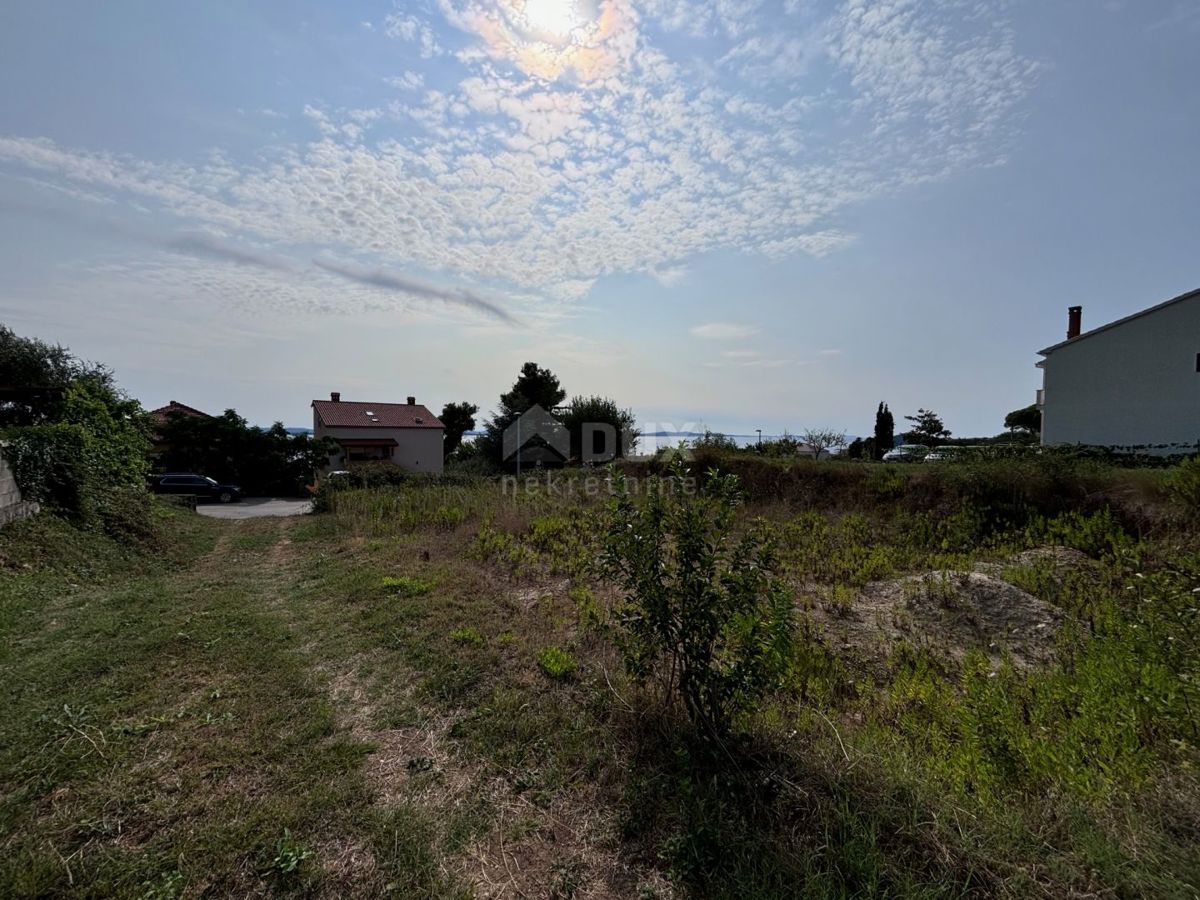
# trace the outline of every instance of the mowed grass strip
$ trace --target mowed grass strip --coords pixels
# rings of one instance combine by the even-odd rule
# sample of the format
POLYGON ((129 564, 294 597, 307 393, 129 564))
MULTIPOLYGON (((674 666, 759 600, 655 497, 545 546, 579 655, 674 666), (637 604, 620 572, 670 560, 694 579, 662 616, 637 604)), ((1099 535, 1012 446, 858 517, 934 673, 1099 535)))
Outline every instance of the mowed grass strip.
MULTIPOLYGON (((375 822, 363 814, 372 797, 361 770, 371 745, 338 728, 325 679, 315 671, 286 605, 292 575, 277 551, 286 531, 274 523, 217 524, 181 514, 169 522, 170 541, 188 544, 190 560, 111 558, 122 577, 106 578, 102 562, 90 578, 70 569, 0 577, 5 639, 2 669, 7 713, 0 725, 0 768, 5 786, 0 812, 3 847, 0 890, 6 897, 62 894, 128 896, 208 892, 219 895, 308 887, 328 878, 314 849, 325 847, 333 857, 357 840, 385 845, 396 822, 375 822)), ((352 885, 358 873, 338 873, 352 885)))

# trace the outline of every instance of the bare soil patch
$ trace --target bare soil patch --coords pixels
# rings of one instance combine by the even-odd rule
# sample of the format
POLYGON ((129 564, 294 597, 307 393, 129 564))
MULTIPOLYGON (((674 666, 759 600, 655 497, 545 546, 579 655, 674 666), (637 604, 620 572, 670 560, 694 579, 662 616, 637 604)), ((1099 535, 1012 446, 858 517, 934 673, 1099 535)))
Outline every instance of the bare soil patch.
POLYGON ((1015 666, 1024 667, 1044 663, 1052 659, 1057 631, 1065 616, 1061 610, 995 576, 981 572, 934 571, 926 574, 870 583, 848 605, 814 605, 811 610, 812 619, 823 628, 825 644, 836 654, 863 658, 868 662, 882 662, 901 640, 928 650, 951 663, 960 664, 969 649, 983 650, 997 666, 1006 653, 1015 666))

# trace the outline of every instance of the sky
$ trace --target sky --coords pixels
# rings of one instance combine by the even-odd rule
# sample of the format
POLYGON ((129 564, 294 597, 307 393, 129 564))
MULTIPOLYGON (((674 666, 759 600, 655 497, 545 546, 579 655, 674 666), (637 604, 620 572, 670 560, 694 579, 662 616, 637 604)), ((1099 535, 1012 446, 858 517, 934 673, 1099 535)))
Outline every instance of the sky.
POLYGON ((825 426, 868 435, 880 400, 900 417, 922 407, 937 411, 957 436, 997 434, 1008 411, 1034 402, 1037 350, 1064 338, 1068 305, 1083 305, 1085 330, 1200 286, 1200 93, 1194 82, 1200 3, 1187 0, 436 0, 424 2, 67 2, 3 4, 0 30, 0 322, 112 366, 120 383, 149 409, 173 399, 215 414, 231 406, 255 423, 311 424, 310 401, 336 390, 349 400, 477 403, 486 415, 528 359, 554 370, 569 394, 605 394, 634 409, 644 429, 777 433, 825 426))

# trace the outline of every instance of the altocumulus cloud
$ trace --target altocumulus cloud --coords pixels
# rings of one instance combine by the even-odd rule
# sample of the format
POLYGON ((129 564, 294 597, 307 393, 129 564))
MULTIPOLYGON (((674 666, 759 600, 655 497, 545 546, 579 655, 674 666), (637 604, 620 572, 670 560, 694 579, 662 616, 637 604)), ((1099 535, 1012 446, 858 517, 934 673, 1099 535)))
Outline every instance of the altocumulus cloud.
POLYGON ((970 168, 1002 162, 1014 132, 1012 112, 1032 88, 1038 66, 1020 55, 1002 13, 981 2, 918 3, 889 0, 783 4, 787 12, 749 1, 597 0, 592 19, 532 22, 517 0, 440 0, 441 22, 415 12, 394 15, 369 34, 409 51, 408 67, 437 56, 437 88, 424 86, 421 72, 405 72, 406 95, 367 109, 306 108, 313 137, 239 161, 164 162, 65 147, 34 136, 0 137, 0 163, 178 216, 184 251, 272 269, 272 260, 208 237, 208 231, 236 233, 264 245, 313 246, 333 255, 371 254, 379 269, 318 258, 321 268, 346 279, 508 320, 502 308, 469 290, 423 284, 393 273, 393 267, 443 272, 547 298, 575 299, 606 274, 643 273, 671 282, 696 255, 725 249, 770 257, 831 254, 855 238, 840 223, 848 206, 970 168), (803 66, 772 67, 781 30, 806 37, 793 53, 803 66))

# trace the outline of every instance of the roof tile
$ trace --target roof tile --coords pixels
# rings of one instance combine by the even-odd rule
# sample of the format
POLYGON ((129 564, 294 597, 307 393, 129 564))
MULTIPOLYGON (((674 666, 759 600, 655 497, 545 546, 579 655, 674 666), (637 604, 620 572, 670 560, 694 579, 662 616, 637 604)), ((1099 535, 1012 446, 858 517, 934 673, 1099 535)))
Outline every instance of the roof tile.
POLYGON ((425 406, 418 404, 377 403, 353 401, 313 400, 312 405, 323 424, 328 427, 399 428, 444 428, 443 424, 425 406), (373 416, 368 416, 369 411, 373 416))

